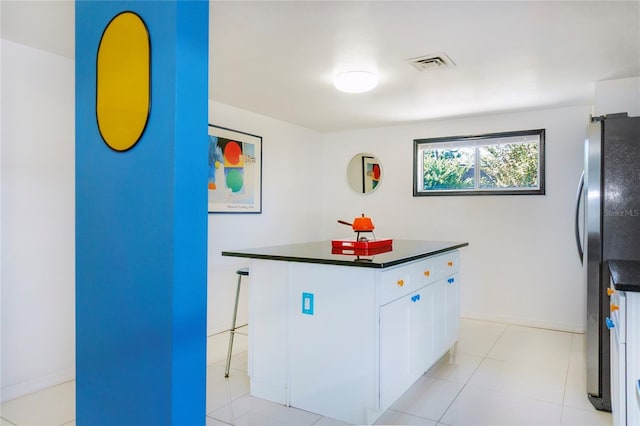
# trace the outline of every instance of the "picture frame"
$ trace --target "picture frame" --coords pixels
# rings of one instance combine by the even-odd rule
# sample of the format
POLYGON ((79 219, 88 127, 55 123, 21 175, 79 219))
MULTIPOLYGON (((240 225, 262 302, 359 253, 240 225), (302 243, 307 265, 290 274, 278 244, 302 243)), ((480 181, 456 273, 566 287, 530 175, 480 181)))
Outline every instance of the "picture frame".
POLYGON ((262 137, 245 132, 209 124, 208 131, 209 154, 208 159, 208 213, 262 213, 262 137))
POLYGON ((362 192, 367 193, 372 191, 376 188, 380 181, 381 172, 380 165, 378 161, 375 157, 371 156, 362 156, 362 192))

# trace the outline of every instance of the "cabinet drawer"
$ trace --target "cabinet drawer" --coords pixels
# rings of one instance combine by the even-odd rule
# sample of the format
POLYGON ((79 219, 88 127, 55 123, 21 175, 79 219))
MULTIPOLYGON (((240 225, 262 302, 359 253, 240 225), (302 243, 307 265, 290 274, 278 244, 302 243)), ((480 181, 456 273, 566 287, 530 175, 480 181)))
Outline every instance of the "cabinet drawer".
POLYGON ((459 251, 453 251, 438 256, 433 259, 435 263, 435 271, 438 278, 444 278, 454 274, 459 271, 459 251))
POLYGON ((419 287, 429 284, 437 280, 438 276, 437 268, 435 259, 431 258, 429 259, 421 260, 416 263, 413 268, 414 280, 419 283, 419 287))
POLYGON ((420 287, 419 283, 412 277, 413 265, 404 266, 383 272, 380 276, 378 286, 380 293, 379 305, 382 305, 408 294, 414 291, 420 287))
POLYGON ((386 270, 380 274, 378 283, 379 295, 379 304, 382 305, 415 291, 420 288, 433 283, 441 279, 449 277, 458 272, 459 254, 458 250, 446 253, 400 266, 392 269, 386 270))

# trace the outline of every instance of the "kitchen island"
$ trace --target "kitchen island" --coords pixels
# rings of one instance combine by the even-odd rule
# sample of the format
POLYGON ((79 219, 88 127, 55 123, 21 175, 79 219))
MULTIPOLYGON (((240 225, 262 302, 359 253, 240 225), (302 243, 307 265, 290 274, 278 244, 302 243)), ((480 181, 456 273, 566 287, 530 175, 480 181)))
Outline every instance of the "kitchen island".
POLYGON ((469 244, 465 242, 394 240, 391 247, 379 247, 370 249, 336 248, 328 241, 221 252, 225 256, 250 258, 249 301, 249 370, 251 395, 355 424, 371 424, 426 371, 456 343, 459 332, 459 249, 469 244))

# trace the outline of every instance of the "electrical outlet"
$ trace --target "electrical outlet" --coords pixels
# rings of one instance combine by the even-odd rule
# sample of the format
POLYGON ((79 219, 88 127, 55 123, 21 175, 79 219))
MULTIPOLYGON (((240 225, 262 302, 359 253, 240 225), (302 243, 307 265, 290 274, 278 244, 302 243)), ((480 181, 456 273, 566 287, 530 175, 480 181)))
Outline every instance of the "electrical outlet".
POLYGON ((302 293, 302 313, 308 315, 314 315, 314 294, 310 293, 302 293))

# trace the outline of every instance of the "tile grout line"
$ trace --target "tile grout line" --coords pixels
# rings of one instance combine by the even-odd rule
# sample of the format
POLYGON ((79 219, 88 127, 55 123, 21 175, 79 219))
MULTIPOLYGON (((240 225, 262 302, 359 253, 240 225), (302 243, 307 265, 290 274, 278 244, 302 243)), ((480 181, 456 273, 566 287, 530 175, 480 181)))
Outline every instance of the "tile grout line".
POLYGON ((576 338, 576 334, 572 333, 570 346, 569 351, 569 355, 567 365, 567 369, 566 371, 564 385, 561 408, 560 425, 562 425, 565 413, 565 402, 569 377, 569 371, 571 364, 571 359, 576 338))
POLYGON ((16 426, 16 424, 10 421, 4 417, 2 416, 0 416, 0 419, 3 421, 7 422, 9 425, 16 426))
MULTIPOLYGON (((208 338, 219 336, 225 333, 229 333, 231 331, 230 329, 226 329, 206 336, 208 338)), ((244 327, 248 327, 248 325, 250 324, 246 323, 245 324, 237 326, 236 329, 237 330, 244 327)))
MULTIPOLYGON (((564 416, 565 406, 564 404, 566 396, 568 380, 569 376, 569 370, 571 363, 571 354, 573 350, 576 335, 580 333, 564 332, 571 335, 571 341, 569 349, 569 354, 565 376, 564 386, 562 400, 563 401, 559 404, 552 403, 559 406, 560 404, 561 414, 559 424, 561 426, 564 416)), ((508 324, 506 328, 502 332, 492 347, 487 353, 487 356, 483 357, 483 361, 486 359, 494 359, 488 357, 488 355, 497 343, 507 330, 513 324, 508 324)), ((539 401, 551 403, 550 401, 540 400, 539 401)), ((469 380, 470 380, 473 375, 479 366, 478 366, 472 375, 469 380)), ((463 388, 466 387, 467 382, 463 388)))
POLYGON ((237 420, 234 414, 233 404, 234 400, 231 397, 230 381, 227 379, 225 379, 225 389, 227 396, 228 402, 227 406, 228 408, 229 416, 231 423, 231 425, 235 425, 237 420))
POLYGON ((208 418, 227 425, 233 425, 227 422, 211 416, 207 414, 206 416, 205 414, 205 421, 207 417, 208 418))
POLYGON ((242 398, 246 396, 251 396, 250 391, 237 396, 235 398, 231 398, 229 378, 226 378, 225 381, 226 392, 228 397, 227 402, 223 405, 205 414, 209 417, 218 421, 221 421, 227 424, 235 425, 234 421, 233 410, 232 404, 242 398), (232 423, 229 423, 217 417, 213 417, 213 413, 220 410, 228 406, 231 413, 231 419, 232 423))
POLYGON ((440 418, 435 422, 439 424, 442 420, 453 404, 457 399, 466 387, 468 383, 480 367, 480 366, 487 357, 487 356, 496 345, 497 343, 507 330, 509 326, 508 324, 501 332, 492 345, 482 357, 482 359, 475 368, 471 374, 460 389, 444 411, 440 418))

